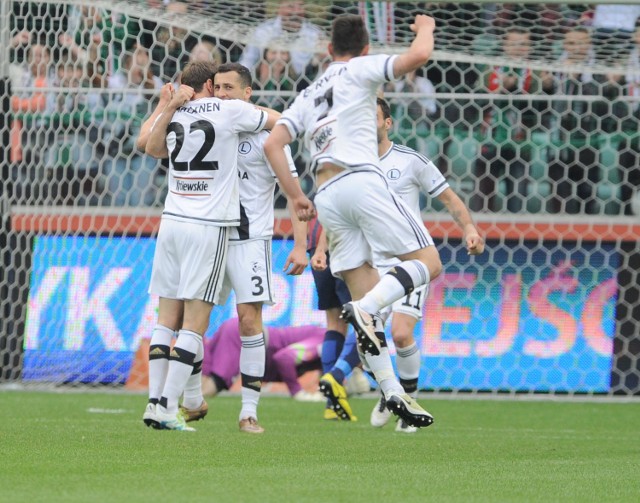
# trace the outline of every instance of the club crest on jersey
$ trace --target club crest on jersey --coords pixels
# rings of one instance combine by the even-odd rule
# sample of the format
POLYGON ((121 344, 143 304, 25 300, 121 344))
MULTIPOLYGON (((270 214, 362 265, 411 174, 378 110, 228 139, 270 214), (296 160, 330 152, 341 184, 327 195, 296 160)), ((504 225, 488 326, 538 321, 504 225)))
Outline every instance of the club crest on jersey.
POLYGON ((395 168, 393 168, 387 172, 387 177, 392 180, 396 180, 400 178, 401 174, 399 170, 395 168))
POLYGON ((246 141, 244 141, 239 144, 238 148, 238 152, 241 154, 245 155, 249 153, 250 152, 252 148, 250 143, 246 141))

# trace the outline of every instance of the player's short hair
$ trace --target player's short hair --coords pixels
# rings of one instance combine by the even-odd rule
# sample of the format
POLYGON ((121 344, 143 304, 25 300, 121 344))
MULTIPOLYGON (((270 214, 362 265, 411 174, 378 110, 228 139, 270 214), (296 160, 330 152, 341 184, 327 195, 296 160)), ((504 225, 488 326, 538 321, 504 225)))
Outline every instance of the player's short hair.
POLYGON ((214 78, 217 71, 217 67, 215 63, 208 61, 195 61, 187 64, 184 69, 181 76, 181 83, 188 86, 192 87, 196 93, 201 92, 205 83, 210 79, 214 78))
POLYGON ((340 15, 333 21, 332 26, 331 42, 333 47, 333 51, 335 55, 342 56, 348 55, 355 56, 359 56, 362 52, 365 46, 369 44, 369 35, 363 20, 359 15, 340 15))
POLYGON ((390 107, 388 103, 385 99, 378 97, 377 100, 377 104, 381 109, 383 116, 385 120, 389 118, 391 118, 391 112, 390 107))
POLYGON ((243 87, 252 87, 252 76, 250 70, 246 67, 238 63, 224 63, 218 67, 217 73, 221 73, 236 72, 240 78, 240 82, 243 87))

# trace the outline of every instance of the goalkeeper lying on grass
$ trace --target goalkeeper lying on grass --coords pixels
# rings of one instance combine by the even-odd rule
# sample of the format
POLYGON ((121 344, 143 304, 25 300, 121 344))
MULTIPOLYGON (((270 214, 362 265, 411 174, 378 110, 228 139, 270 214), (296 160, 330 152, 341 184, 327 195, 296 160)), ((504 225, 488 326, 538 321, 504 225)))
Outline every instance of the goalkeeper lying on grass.
MULTIPOLYGON (((324 400, 321 394, 305 392, 298 381, 298 376, 307 371, 320 369, 320 347, 323 341, 325 331, 323 327, 309 325, 298 327, 265 327, 266 351, 266 366, 263 382, 285 382, 292 397, 299 400, 308 401, 324 400)), ((241 343, 238 333, 239 329, 237 318, 232 318, 223 323, 211 338, 205 342, 202 376, 202 390, 205 397, 214 396, 221 391, 230 388, 235 377, 239 375, 239 358, 241 343)))

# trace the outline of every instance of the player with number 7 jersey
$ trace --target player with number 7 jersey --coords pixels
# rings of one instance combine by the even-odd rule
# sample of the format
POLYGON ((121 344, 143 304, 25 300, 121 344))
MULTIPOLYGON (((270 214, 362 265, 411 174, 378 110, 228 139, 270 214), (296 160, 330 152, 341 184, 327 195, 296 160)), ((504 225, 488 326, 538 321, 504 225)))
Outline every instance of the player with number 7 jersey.
MULTIPOLYGON (((311 155, 317 186, 315 201, 319 220, 325 230, 332 263, 332 272, 344 279, 354 300, 343 306, 343 318, 354 326, 362 356, 378 382, 385 396, 387 408, 399 416, 411 426, 422 427, 432 424, 434 418, 406 394, 394 375, 380 315, 381 310, 420 287, 427 284, 441 272, 442 264, 424 223, 412 213, 409 207, 391 191, 383 177, 377 153, 376 112, 376 94, 382 84, 396 79, 426 64, 433 50, 435 22, 431 17, 417 15, 411 29, 416 35, 410 47, 399 55, 367 55, 370 39, 360 16, 344 15, 333 19, 330 48, 333 61, 326 71, 298 96, 276 125, 265 145, 265 151, 274 169, 281 173, 285 168, 281 147, 302 134, 311 155), (401 262, 380 278, 373 264, 373 255, 398 258, 401 262)), ((471 232, 466 237, 470 252, 481 252, 479 237, 471 232)))

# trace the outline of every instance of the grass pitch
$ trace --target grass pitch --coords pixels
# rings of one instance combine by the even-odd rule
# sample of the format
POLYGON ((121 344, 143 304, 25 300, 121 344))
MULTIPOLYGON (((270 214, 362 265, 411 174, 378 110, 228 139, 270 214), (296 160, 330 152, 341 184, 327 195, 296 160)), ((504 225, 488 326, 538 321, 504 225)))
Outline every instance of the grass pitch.
POLYGON ((260 421, 268 431, 262 436, 238 433, 239 396, 225 396, 210 400, 210 412, 205 420, 195 423, 197 433, 157 431, 144 427, 141 418, 146 398, 140 395, 100 393, 52 393, 0 391, 0 501, 12 502, 264 502, 411 502, 484 501, 488 502, 553 501, 639 501, 640 486, 640 403, 458 400, 420 399, 437 420, 434 425, 413 435, 393 432, 393 423, 382 429, 372 429, 367 420, 376 399, 353 398, 352 405, 360 420, 353 423, 324 421, 321 404, 296 402, 288 398, 264 396, 260 404, 260 421))

